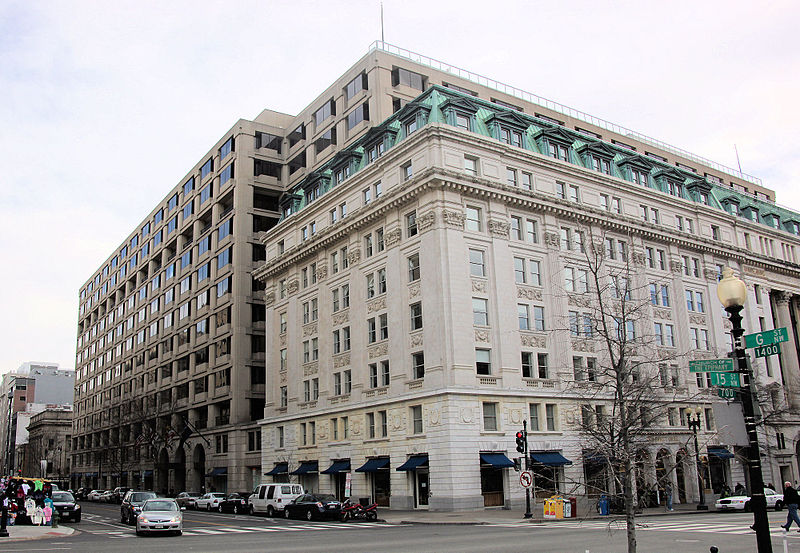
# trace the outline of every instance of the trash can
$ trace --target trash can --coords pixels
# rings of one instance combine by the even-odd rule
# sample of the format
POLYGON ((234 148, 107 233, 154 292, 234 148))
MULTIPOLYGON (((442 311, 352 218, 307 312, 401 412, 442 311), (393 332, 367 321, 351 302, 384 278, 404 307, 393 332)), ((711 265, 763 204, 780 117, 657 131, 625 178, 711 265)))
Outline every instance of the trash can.
POLYGON ((567 516, 570 518, 576 518, 577 516, 577 499, 574 497, 569 497, 568 499, 570 507, 570 513, 571 514, 567 515, 565 511, 565 519, 567 516))
POLYGON ((598 500, 597 505, 600 516, 608 516, 609 512, 609 500, 607 496, 603 494, 598 500))

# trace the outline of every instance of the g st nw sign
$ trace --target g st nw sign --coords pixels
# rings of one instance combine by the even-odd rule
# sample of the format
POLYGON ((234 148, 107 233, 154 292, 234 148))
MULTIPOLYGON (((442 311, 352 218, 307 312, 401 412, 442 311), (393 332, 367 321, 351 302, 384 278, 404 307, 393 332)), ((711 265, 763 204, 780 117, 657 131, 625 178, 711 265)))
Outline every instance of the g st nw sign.
POLYGON ((727 358, 722 359, 710 359, 689 361, 689 366, 690 372, 730 372, 734 370, 734 364, 733 359, 727 358))
POLYGON ((747 335, 744 336, 745 348, 749 349, 772 344, 775 344, 788 341, 788 332, 786 327, 784 327, 747 335))

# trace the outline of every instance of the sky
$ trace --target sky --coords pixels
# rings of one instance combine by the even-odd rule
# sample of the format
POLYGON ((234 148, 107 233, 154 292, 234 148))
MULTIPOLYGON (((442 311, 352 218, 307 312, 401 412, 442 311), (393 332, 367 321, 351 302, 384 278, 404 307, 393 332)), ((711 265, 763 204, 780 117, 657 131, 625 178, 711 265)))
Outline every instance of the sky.
MULTIPOLYGON (((7 264, 0 277, 0 299, 7 312, 0 320, 0 375, 28 361, 59 362, 63 368, 74 368, 79 288, 238 118, 254 119, 263 108, 297 114, 381 38, 380 1, 236 1, 68 1, 6 0, 0 4, 0 147, 7 157, 0 178, 0 254, 7 264)), ((743 172, 756 176, 777 193, 778 203, 800 211, 800 51, 794 38, 800 9, 798 2, 690 1, 450 1, 384 0, 385 41, 547 98, 735 168, 737 146, 743 172)))

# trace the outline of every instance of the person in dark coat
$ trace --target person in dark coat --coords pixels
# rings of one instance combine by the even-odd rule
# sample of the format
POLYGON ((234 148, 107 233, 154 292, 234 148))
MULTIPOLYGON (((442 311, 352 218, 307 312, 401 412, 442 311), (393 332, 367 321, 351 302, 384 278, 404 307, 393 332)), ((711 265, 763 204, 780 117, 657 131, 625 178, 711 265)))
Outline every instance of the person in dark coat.
POLYGON ((800 496, 797 491, 788 480, 784 485, 783 501, 788 510, 787 520, 786 524, 781 526, 783 529, 788 531, 793 521, 800 527, 800 518, 798 515, 798 503, 800 503, 800 496))
POLYGON ((745 489, 743 485, 741 483, 737 483, 734 489, 734 494, 737 496, 743 495, 745 493, 745 489))

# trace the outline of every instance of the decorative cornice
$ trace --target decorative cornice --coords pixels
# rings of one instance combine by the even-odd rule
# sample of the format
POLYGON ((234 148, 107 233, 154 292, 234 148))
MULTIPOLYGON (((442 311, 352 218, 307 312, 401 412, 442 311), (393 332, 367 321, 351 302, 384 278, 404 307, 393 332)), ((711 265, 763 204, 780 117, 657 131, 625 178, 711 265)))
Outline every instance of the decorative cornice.
POLYGON ((542 301, 542 291, 541 289, 517 286, 517 298, 525 299, 535 301, 542 301))
POLYGON ((420 233, 425 232, 433 228, 435 224, 436 220, 436 214, 434 210, 430 210, 422 214, 416 218, 417 226, 420 233))
POLYGON ((464 214, 460 212, 444 209, 442 212, 442 216, 444 223, 448 226, 455 227, 463 230, 465 218, 464 214))
POLYGON ((510 224, 507 222, 495 219, 489 219, 487 224, 487 228, 490 234, 490 235, 507 240, 509 237, 510 224))
POLYGON ((401 229, 396 227, 392 229, 388 230, 384 233, 384 242, 387 249, 391 248, 399 244, 402 237, 402 233, 401 229))

